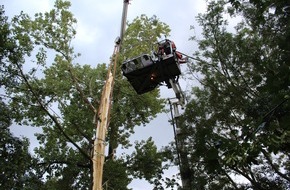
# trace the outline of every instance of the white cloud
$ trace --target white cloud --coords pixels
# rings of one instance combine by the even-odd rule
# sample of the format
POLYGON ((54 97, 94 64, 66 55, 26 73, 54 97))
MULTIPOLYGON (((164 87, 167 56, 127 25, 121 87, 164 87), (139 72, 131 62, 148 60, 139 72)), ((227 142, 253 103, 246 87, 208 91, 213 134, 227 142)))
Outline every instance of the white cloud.
POLYGON ((23 1, 15 0, 5 0, 1 3, 3 3, 5 7, 6 15, 18 15, 23 9, 24 13, 26 13, 32 16, 36 13, 38 12, 42 12, 49 11, 53 6, 53 2, 50 0, 27 0, 23 1))
POLYGON ((98 39, 99 39, 102 33, 102 30, 90 26, 80 20, 78 20, 78 22, 76 26, 76 30, 77 32, 75 40, 77 41, 76 45, 78 44, 82 44, 89 45, 95 42, 97 38, 98 39))

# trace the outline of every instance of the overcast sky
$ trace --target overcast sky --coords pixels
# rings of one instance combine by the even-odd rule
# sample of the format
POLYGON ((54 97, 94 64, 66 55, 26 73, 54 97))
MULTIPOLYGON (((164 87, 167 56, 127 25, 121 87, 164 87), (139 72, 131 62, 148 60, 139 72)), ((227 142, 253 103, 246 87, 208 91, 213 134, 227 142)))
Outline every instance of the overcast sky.
MULTIPOLYGON (((81 53, 82 56, 78 59, 79 63, 84 64, 88 64, 94 66, 99 63, 108 63, 113 51, 114 41, 117 36, 119 36, 123 4, 123 0, 72 0, 70 9, 77 20, 77 34, 74 42, 74 46, 76 53, 81 53)), ((131 0, 129 7, 127 20, 130 22, 139 15, 145 14, 149 17, 155 15, 163 22, 169 25, 171 29, 171 34, 168 38, 174 41, 179 51, 191 55, 196 49, 192 41, 187 40, 194 35, 199 35, 200 29, 195 19, 198 13, 204 12, 205 8, 205 0, 184 0, 180 1, 174 0, 131 0), (191 25, 195 26, 195 30, 190 30, 191 25)), ((166 146, 168 142, 173 141, 173 133, 172 126, 167 122, 170 118, 170 114, 161 114, 146 127, 138 127, 135 134, 132 137, 132 141, 137 140, 146 139, 151 136, 159 147, 166 146)), ((33 16, 35 13, 48 11, 53 8, 54 0, 1 0, 1 4, 5 5, 5 14, 10 17, 19 14, 21 10, 33 16)), ((129 186, 134 190, 139 190, 152 189, 149 184, 136 180, 129 186)), ((172 98, 174 93, 162 86, 161 93, 164 98, 172 98)), ((32 133, 28 134, 26 129, 17 129, 15 135, 24 135, 32 138, 32 133)), ((177 171, 173 170, 168 175, 172 174, 177 171)), ((183 88, 187 86, 185 81, 183 88)))

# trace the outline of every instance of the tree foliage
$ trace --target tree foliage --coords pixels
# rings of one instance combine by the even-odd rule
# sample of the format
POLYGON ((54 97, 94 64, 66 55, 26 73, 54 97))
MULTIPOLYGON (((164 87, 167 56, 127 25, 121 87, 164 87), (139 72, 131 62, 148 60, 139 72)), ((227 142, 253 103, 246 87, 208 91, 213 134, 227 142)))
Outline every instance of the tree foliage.
POLYGON ((28 139, 14 137, 10 131, 9 128, 11 124, 10 110, 0 98, 0 108, 1 112, 0 121, 0 127, 1 131, 0 138, 0 174, 0 185, 1 189, 37 189, 42 186, 43 183, 37 174, 38 169, 36 164, 38 160, 32 156, 29 152, 29 144, 28 139))
POLYGON ((130 162, 131 171, 133 172, 133 175, 141 179, 144 178, 150 181, 153 177, 151 176, 157 176, 161 174, 163 170, 159 170, 162 168, 162 158, 163 160, 162 154, 158 151, 156 146, 152 140, 152 138, 150 138, 146 141, 137 142, 135 146, 135 150, 132 154, 130 159, 133 159, 130 162))
POLYGON ((192 96, 183 118, 184 122, 183 131, 189 135, 186 139, 192 175, 192 189, 288 189, 290 184, 289 171, 289 141, 289 114, 290 110, 289 93, 289 78, 290 74, 289 59, 289 45, 286 41, 289 37, 289 3, 285 1, 270 1, 232 1, 228 3, 224 1, 209 1, 206 13, 198 15, 197 19, 203 30, 203 39, 198 41, 199 49, 194 55, 196 60, 189 70, 201 85, 192 89, 192 96), (229 17, 240 16, 240 21, 234 28, 236 32, 232 32, 225 15, 229 17), (234 176, 241 178, 244 182, 238 182, 234 176))
POLYGON ((132 58, 140 55, 140 53, 150 53, 156 45, 156 44, 160 39, 164 37, 169 36, 170 30, 169 26, 158 19, 156 15, 153 16, 149 18, 149 17, 143 14, 139 17, 136 17, 132 22, 128 24, 128 26, 122 47, 122 51, 123 51, 126 58, 132 58))

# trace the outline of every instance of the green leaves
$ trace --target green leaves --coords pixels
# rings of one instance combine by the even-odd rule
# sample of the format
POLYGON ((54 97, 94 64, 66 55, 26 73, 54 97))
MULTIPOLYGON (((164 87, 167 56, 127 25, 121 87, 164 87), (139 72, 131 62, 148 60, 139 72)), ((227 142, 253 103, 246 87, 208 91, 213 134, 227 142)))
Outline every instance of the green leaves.
POLYGON ((134 177, 135 176, 141 178, 139 179, 144 178, 149 181, 155 176, 156 176, 162 172, 162 154, 158 153, 156 145, 154 145, 154 143, 151 138, 150 138, 145 141, 137 142, 135 146, 135 150, 132 155, 130 159, 130 169, 134 177))
POLYGON ((169 36, 169 32, 170 32, 169 26, 162 22, 155 16, 153 16, 150 18, 145 15, 141 15, 141 16, 136 18, 132 21, 133 22, 128 24, 128 27, 125 33, 124 43, 122 45, 122 49, 123 53, 122 53, 126 58, 130 58, 135 57, 141 54, 142 53, 150 53, 155 46, 159 39, 165 36, 169 36))
MULTIPOLYGON (((214 180, 233 188, 238 188, 236 183, 229 174, 238 174, 248 179, 254 188, 264 188, 276 180, 284 181, 278 185, 283 189, 290 183, 289 178, 284 175, 288 172, 279 172, 277 168, 283 169, 290 160, 284 159, 288 152, 284 147, 288 142, 282 140, 288 133, 289 122, 285 114, 289 112, 289 102, 283 98, 289 91, 289 87, 286 91, 285 81, 289 80, 284 77, 289 71, 289 67, 285 67, 285 63, 288 59, 280 48, 277 41, 277 27, 284 31, 280 26, 283 21, 276 23, 272 21, 281 17, 280 13, 270 14, 270 7, 278 6, 277 2, 272 1, 260 2, 252 1, 248 4, 237 1, 230 1, 234 7, 227 9, 224 1, 213 1, 208 4, 207 13, 198 15, 198 20, 203 29, 204 39, 199 41, 199 51, 195 54, 198 59, 192 69, 198 78, 202 87, 196 87, 191 91, 194 95, 187 106, 185 114, 185 125, 192 128, 188 140, 191 164, 195 169, 193 179, 197 179, 200 174, 203 178, 194 182, 197 186, 201 185, 205 188, 204 179, 209 187, 215 187, 214 180), (241 23, 237 24, 235 33, 229 32, 227 23, 224 16, 230 10, 230 15, 242 14, 244 17, 241 23), (256 179, 264 179, 263 184, 256 179), (219 171, 220 177, 214 176, 219 171), (276 179, 268 177, 277 175, 276 179), (284 106, 280 107, 282 101, 284 106)), ((283 7, 288 5, 284 2, 279 6, 283 7)))
POLYGON ((110 188, 118 190, 126 190, 129 188, 127 187, 131 181, 130 177, 129 179, 127 172, 128 173, 127 165, 125 164, 123 160, 119 159, 117 160, 108 160, 105 165, 104 172, 104 188, 110 188))
POLYGON ((0 187, 4 189, 14 189, 12 188, 20 189, 39 188, 41 182, 33 172, 33 170, 38 168, 34 165, 36 160, 29 152, 29 144, 28 139, 22 138, 18 138, 13 136, 10 131, 9 128, 11 124, 11 118, 9 113, 10 111, 8 107, 4 103, 0 97, 0 108, 1 112, 0 121, 0 127, 1 131, 0 136, 0 168, 1 166, 0 173, 0 187))
POLYGON ((73 48, 69 46, 71 41, 74 37, 76 33, 74 28, 74 24, 76 24, 76 19, 74 18, 72 13, 67 10, 70 6, 70 2, 66 1, 62 1, 58 0, 55 4, 56 9, 52 9, 51 11, 44 14, 44 15, 40 13, 35 15, 35 20, 31 22, 32 36, 36 39, 35 43, 39 44, 43 44, 46 48, 53 49, 64 56, 68 59, 68 58, 73 56, 73 48))

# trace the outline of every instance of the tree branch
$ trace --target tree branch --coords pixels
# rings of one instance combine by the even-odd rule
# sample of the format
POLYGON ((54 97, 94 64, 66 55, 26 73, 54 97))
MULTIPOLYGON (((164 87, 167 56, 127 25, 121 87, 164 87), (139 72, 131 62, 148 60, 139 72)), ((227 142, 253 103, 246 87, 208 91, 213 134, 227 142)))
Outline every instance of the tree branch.
POLYGON ((260 185, 258 185, 260 184, 256 182, 255 179, 253 179, 249 176, 245 174, 245 173, 234 167, 230 167, 230 169, 231 169, 237 173, 241 175, 251 182, 251 184, 259 190, 262 189, 260 185))
MULTIPOLYGON (((86 135, 82 130, 81 131, 77 124, 73 121, 69 121, 75 128, 88 142, 89 143, 91 143, 91 137, 90 139, 88 135, 86 135)), ((58 100, 60 104, 61 107, 63 108, 67 106, 67 105, 60 100, 58 100)))
POLYGON ((75 76, 73 73, 71 68, 68 68, 68 70, 70 74, 72 80, 77 90, 80 94, 83 100, 89 107, 94 113, 97 113, 97 110, 95 108, 85 95, 83 91, 79 85, 75 76))
POLYGON ((222 169, 222 170, 226 176, 230 181, 236 190, 240 190, 239 189, 236 183, 224 169, 222 169))
POLYGON ((28 80, 24 74, 22 69, 21 68, 18 63, 15 63, 20 72, 21 76, 23 79, 29 90, 36 99, 38 104, 39 104, 41 108, 51 119, 55 124, 56 126, 59 130, 69 142, 71 142, 80 152, 84 157, 90 160, 91 158, 86 152, 82 150, 82 148, 77 145, 65 132, 62 128, 61 124, 58 121, 56 117, 52 115, 44 105, 40 99, 37 97, 39 97, 34 91, 28 80))
MULTIPOLYGON (((87 98, 84 93, 82 89, 80 87, 75 76, 72 71, 70 65, 68 69, 68 70, 70 74, 70 76, 72 80, 75 85, 77 90, 80 94, 83 100, 89 107, 94 113, 97 113, 97 110, 95 108, 87 98)), ((71 63, 71 59, 63 52, 56 48, 55 48, 49 44, 43 41, 41 42, 43 43, 45 47, 52 49, 61 54, 66 60, 69 64, 71 63)))
POLYGON ((268 163, 279 176, 281 176, 281 177, 289 182, 290 182, 290 178, 286 175, 279 171, 279 169, 274 165, 270 156, 266 151, 267 150, 261 149, 261 151, 265 157, 268 162, 268 163))

